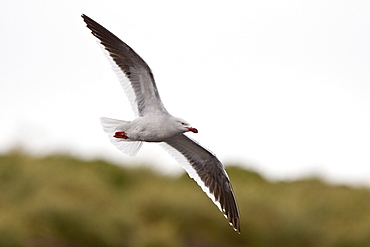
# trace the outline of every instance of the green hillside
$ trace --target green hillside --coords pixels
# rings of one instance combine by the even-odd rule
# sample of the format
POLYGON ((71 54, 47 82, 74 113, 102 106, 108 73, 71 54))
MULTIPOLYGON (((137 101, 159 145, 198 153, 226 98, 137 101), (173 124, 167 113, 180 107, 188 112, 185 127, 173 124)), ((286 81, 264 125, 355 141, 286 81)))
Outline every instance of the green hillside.
POLYGON ((241 246, 260 247, 269 246, 362 247, 370 247, 370 189, 329 185, 317 179, 312 179, 290 182, 271 182, 252 172, 236 167, 227 167, 240 208, 242 235, 234 232, 222 214, 205 195, 192 179, 185 174, 179 178, 163 176, 141 166, 137 168, 124 168, 102 161, 85 161, 62 155, 38 158, 17 152, 0 155, 0 246, 41 246, 45 247, 84 246, 177 246, 208 247, 241 246))

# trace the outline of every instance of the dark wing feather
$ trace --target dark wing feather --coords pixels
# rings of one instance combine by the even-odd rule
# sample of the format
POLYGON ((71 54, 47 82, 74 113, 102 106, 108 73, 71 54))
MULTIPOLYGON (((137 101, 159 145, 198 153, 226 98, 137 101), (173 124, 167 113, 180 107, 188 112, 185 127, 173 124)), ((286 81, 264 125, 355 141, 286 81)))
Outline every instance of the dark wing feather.
POLYGON ((183 134, 166 140, 162 145, 184 168, 187 172, 198 184, 219 208, 223 213, 235 230, 240 233, 240 217, 237 204, 230 181, 222 163, 210 152, 183 134))
POLYGON ((82 17, 94 36, 99 39, 100 42, 108 53, 109 57, 112 61, 113 68, 118 76, 125 91, 136 114, 140 116, 143 116, 149 113, 155 114, 158 111, 167 112, 162 104, 154 79, 153 75, 149 67, 146 63, 134 50, 105 28, 87 16, 82 14, 82 17))

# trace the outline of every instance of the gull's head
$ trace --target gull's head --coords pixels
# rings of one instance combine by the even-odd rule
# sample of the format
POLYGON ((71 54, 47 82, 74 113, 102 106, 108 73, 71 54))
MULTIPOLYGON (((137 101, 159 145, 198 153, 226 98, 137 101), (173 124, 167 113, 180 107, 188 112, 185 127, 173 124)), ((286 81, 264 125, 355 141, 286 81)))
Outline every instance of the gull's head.
POLYGON ((183 133, 185 132, 189 132, 190 131, 194 133, 198 133, 198 130, 197 129, 190 126, 190 124, 186 121, 180 118, 176 118, 176 125, 177 129, 183 133))

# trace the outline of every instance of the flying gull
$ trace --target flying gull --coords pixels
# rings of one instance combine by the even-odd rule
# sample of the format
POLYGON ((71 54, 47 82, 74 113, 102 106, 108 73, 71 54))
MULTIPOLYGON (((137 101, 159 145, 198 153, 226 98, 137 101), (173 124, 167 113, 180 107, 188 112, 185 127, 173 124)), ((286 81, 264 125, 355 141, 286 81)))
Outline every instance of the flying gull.
POLYGON ((177 160, 208 196, 217 206, 228 220, 233 229, 240 234, 240 217, 237 204, 229 178, 222 164, 212 153, 184 134, 186 132, 198 133, 197 129, 190 126, 187 121, 173 116, 166 110, 160 98, 151 69, 147 64, 134 50, 105 28, 87 16, 83 14, 83 19, 92 33, 98 40, 112 65, 137 117, 132 121, 126 121, 107 118, 101 118, 102 125, 110 140, 119 150, 128 155, 135 156, 144 142, 157 142, 177 160))

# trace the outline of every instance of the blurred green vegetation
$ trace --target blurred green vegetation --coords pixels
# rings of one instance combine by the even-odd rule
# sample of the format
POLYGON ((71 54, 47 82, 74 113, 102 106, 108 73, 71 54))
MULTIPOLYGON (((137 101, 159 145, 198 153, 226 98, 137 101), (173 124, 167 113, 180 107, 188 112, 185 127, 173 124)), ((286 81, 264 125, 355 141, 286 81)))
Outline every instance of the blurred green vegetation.
POLYGON ((180 177, 170 177, 161 175, 141 166, 134 168, 119 167, 101 160, 87 161, 81 160, 65 155, 56 155, 39 158, 19 152, 11 152, 0 156, 0 246, 41 246, 45 247, 84 246, 190 246, 194 247, 241 246, 260 247, 269 246, 366 247, 370 247, 370 188, 357 188, 329 185, 315 178, 289 182, 270 182, 256 173, 234 166, 227 168, 239 204, 242 220, 242 235, 235 233, 218 209, 186 174, 180 177))

